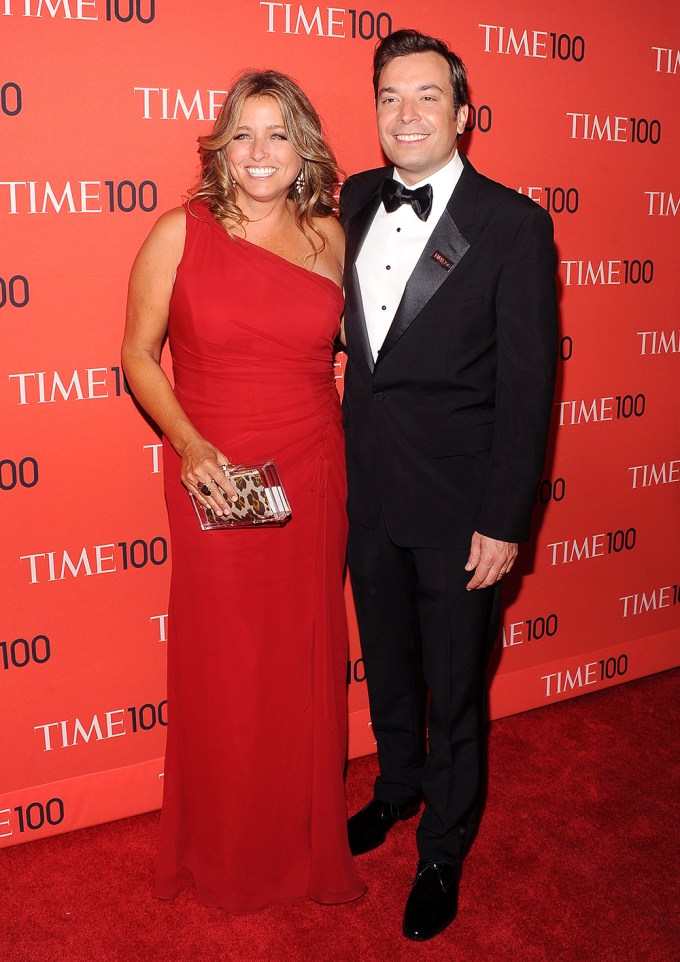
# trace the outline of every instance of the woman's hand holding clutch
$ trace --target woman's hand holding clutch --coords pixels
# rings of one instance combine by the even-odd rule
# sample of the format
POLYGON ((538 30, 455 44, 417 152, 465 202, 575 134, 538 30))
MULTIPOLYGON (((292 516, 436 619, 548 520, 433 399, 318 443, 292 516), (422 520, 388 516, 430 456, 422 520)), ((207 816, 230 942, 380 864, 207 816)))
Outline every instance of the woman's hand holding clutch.
POLYGON ((229 515, 231 511, 228 501, 222 495, 221 490, 225 493, 227 498, 234 502, 238 500, 238 495, 234 487, 226 477, 222 466, 230 463, 228 458, 218 449, 203 438, 199 438, 188 443, 182 454, 182 464, 181 479, 186 488, 203 506, 211 508, 218 516, 229 515))

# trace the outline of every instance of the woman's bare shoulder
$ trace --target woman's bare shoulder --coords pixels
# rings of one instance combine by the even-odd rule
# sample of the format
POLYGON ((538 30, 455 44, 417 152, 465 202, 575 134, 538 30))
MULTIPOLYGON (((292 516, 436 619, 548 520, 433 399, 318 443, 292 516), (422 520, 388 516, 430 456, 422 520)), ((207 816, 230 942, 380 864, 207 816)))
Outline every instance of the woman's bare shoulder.
POLYGON ((175 207, 162 214, 155 223, 151 233, 155 233, 169 241, 180 239, 183 241, 186 233, 186 212, 184 207, 175 207))
POLYGON ((341 266, 344 262, 345 234, 338 218, 334 215, 327 215, 329 216, 315 218, 314 224, 315 228, 323 234, 327 241, 332 254, 341 266))
POLYGON ((186 213, 183 207, 176 207, 162 214, 155 223, 141 249, 141 253, 154 257, 163 259, 168 258, 176 264, 181 258, 184 247, 186 232, 186 213))
POLYGON ((314 226, 325 234, 331 242, 334 239, 344 242, 344 231, 337 216, 333 214, 325 216, 318 216, 314 218, 314 226))
POLYGON ((143 285, 147 283, 150 275, 166 274, 172 278, 183 255, 186 235, 186 216, 184 208, 178 207, 165 212, 158 218, 139 250, 132 269, 132 282, 140 281, 143 285))

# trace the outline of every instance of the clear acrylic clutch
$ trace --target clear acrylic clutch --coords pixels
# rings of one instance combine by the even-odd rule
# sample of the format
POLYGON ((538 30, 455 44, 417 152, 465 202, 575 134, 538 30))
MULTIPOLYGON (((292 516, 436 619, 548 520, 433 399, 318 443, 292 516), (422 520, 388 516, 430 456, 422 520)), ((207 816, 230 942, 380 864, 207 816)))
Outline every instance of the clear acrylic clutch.
MULTIPOLYGON (((219 517, 211 508, 201 505, 192 494, 190 495, 202 530, 209 530, 258 526, 268 524, 283 524, 291 518, 291 510, 273 459, 263 463, 243 465, 226 465, 222 468, 226 477, 233 485, 239 497, 236 502, 230 502, 231 514, 219 517)), ((222 495, 229 501, 224 491, 220 488, 222 495)))

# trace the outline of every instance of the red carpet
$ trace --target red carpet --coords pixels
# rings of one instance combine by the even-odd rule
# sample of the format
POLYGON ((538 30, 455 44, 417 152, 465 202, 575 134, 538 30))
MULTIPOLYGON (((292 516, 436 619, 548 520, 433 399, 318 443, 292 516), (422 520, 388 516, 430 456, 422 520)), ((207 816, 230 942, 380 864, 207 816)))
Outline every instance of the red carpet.
MULTIPOLYGON (((465 865, 458 920, 432 943, 411 944, 400 935, 401 914, 415 866, 414 821, 397 825, 382 848, 361 858, 361 869, 371 889, 363 899, 343 907, 324 907, 308 902, 240 918, 202 907, 188 894, 171 903, 158 903, 149 895, 158 813, 147 815, 0 851, 0 962, 294 962, 396 962, 415 959, 480 962, 676 962, 680 957, 678 915, 678 738, 680 671, 674 671, 493 723, 490 743, 491 779, 487 812, 477 841, 465 865)), ((368 798, 375 771, 374 756, 350 763, 347 794, 352 811, 368 798)))

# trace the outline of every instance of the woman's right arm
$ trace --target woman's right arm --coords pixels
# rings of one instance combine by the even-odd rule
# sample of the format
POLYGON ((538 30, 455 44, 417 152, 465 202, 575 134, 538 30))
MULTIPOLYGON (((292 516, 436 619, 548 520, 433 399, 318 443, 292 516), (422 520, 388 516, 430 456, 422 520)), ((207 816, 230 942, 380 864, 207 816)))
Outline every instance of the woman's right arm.
POLYGON ((200 486, 216 480, 231 496, 236 494, 226 480, 219 466, 228 462, 228 458, 199 434, 180 405, 160 364, 161 351, 167 331, 169 307, 177 269, 183 253, 185 236, 185 211, 177 207, 159 218, 134 261, 129 283, 126 325, 122 348, 122 363, 128 382, 137 401, 156 423, 182 460, 181 482, 204 504, 228 513, 228 505, 213 485, 211 497, 206 498, 199 490, 200 486))

